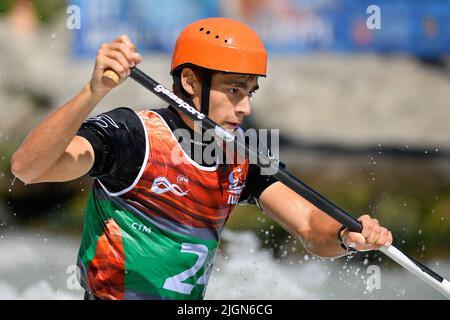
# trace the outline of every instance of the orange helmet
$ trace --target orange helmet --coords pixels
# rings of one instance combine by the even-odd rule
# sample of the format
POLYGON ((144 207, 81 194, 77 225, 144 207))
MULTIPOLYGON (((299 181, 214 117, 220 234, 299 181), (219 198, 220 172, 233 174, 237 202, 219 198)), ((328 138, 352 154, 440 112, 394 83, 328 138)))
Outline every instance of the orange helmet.
POLYGON ((266 76, 267 56, 266 50, 261 40, 255 32, 242 22, 226 18, 209 18, 194 22, 189 25, 182 31, 177 40, 173 54, 171 70, 171 74, 182 66, 188 64, 199 66, 207 69, 233 73, 248 74, 262 76, 266 76))

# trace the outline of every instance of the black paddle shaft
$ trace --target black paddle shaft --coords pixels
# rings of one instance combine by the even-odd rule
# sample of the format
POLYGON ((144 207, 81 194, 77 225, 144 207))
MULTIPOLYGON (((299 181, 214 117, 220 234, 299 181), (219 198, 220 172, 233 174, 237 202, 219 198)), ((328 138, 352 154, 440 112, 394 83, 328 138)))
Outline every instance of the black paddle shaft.
POLYGON ((358 232, 362 232, 362 224, 357 220, 331 202, 297 178, 279 166, 279 160, 268 156, 266 152, 259 152, 240 139, 237 138, 223 129, 205 115, 197 110, 195 107, 176 96, 173 92, 166 88, 137 68, 132 68, 130 77, 149 90, 164 101, 185 114, 195 121, 201 121, 204 128, 209 129, 213 129, 223 137, 228 140, 233 138, 238 150, 245 150, 245 156, 252 156, 256 159, 258 164, 265 164, 264 167, 269 168, 275 172, 273 176, 292 190, 307 200, 321 210, 352 231, 358 232))

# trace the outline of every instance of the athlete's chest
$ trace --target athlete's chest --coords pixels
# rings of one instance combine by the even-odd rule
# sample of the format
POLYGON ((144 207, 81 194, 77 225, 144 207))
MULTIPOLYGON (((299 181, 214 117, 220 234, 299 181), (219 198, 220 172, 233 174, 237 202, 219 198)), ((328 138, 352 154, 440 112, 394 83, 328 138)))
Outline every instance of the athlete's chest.
POLYGON ((203 166, 194 161, 191 155, 186 153, 178 142, 175 136, 161 117, 154 113, 150 112, 144 115, 144 121, 146 125, 148 140, 148 160, 142 176, 135 188, 149 197, 157 197, 169 201, 186 201, 196 204, 200 203, 210 208, 222 208, 237 204, 246 182, 248 173, 248 162, 227 165, 203 166))

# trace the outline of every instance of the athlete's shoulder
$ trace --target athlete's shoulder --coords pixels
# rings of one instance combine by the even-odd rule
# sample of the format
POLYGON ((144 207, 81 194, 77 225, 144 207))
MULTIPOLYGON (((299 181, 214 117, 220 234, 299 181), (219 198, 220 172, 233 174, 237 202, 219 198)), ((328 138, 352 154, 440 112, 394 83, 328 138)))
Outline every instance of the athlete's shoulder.
POLYGON ((125 107, 121 107, 97 115, 89 118, 85 120, 84 124, 89 124, 96 125, 103 128, 111 128, 115 129, 126 128, 131 124, 133 129, 133 127, 140 124, 139 115, 133 110, 129 108, 125 107))
POLYGON ((133 109, 121 107, 97 115, 85 120, 77 134, 84 137, 90 142, 94 149, 95 155, 95 162, 93 168, 89 174, 93 177, 100 178, 102 183, 112 192, 123 189, 134 180, 142 165, 145 158, 147 148, 146 135, 146 130, 138 114, 133 109))

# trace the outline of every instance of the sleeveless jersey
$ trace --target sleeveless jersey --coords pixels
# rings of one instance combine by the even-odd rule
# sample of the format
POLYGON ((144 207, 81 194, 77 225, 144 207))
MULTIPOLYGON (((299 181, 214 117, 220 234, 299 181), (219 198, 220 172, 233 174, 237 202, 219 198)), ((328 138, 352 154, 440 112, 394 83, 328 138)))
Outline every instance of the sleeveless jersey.
POLYGON ((217 248, 220 234, 245 185, 248 172, 248 163, 228 165, 226 171, 217 166, 213 167, 200 166, 185 153, 163 118, 153 111, 143 111, 138 113, 146 132, 146 150, 144 162, 137 178, 131 186, 119 192, 112 193, 96 179, 88 201, 81 245, 78 257, 78 263, 81 277, 80 281, 84 288, 101 299, 199 299, 203 298, 217 248))

